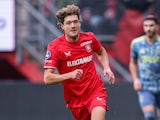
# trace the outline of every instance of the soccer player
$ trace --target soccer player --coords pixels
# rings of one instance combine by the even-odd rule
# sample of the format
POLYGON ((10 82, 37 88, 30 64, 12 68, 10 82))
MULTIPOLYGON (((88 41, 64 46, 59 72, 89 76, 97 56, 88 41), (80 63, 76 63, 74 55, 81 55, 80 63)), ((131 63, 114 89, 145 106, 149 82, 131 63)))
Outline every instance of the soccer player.
POLYGON ((155 16, 151 15, 149 15, 144 18, 143 25, 143 30, 144 28, 145 35, 139 37, 134 39, 131 44, 131 53, 130 66, 130 70, 133 80, 133 85, 134 89, 138 92, 138 95, 140 106, 144 115, 145 120, 160 120, 160 114, 157 114, 156 113, 156 109, 158 113, 160 113, 160 37, 158 34, 159 27, 158 20, 155 16))
POLYGON ((45 58, 44 67, 44 82, 48 85, 61 83, 63 87, 64 91, 64 97, 67 107, 69 108, 76 120, 105 120, 105 116, 108 109, 106 102, 107 98, 106 90, 103 82, 96 71, 93 59, 95 53, 103 67, 103 72, 104 76, 108 76, 110 84, 115 84, 115 78, 113 73, 110 68, 109 63, 108 57, 107 53, 93 33, 89 32, 84 33, 80 32, 81 23, 80 22, 80 10, 78 6, 74 5, 69 5, 57 11, 56 15, 58 22, 58 24, 64 33, 63 35, 50 42, 48 46, 45 58), (59 74, 53 73, 57 69, 59 74))

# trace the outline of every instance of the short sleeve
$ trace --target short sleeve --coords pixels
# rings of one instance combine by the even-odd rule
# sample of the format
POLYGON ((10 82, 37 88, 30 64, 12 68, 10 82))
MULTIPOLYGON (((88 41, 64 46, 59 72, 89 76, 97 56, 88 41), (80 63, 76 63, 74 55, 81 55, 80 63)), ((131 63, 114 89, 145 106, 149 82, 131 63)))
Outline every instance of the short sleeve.
POLYGON ((49 44, 47 48, 47 49, 44 62, 44 68, 56 68, 57 66, 57 62, 58 60, 56 48, 54 47, 50 44, 49 44))
POLYGON ((137 60, 138 55, 137 50, 136 43, 133 41, 131 44, 131 51, 130 58, 134 60, 137 60))
POLYGON ((102 46, 98 39, 96 37, 93 33, 89 33, 93 36, 93 48, 92 48, 94 52, 96 52, 100 50, 102 46))

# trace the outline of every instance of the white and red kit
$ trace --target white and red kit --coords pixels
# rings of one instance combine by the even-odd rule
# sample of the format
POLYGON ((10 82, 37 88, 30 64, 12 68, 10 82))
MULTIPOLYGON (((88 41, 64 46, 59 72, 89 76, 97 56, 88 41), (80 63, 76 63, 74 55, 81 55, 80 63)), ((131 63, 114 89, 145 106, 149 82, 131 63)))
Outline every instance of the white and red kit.
POLYGON ((67 80, 63 82, 62 83, 64 90, 64 97, 67 107, 72 108, 77 107, 81 107, 88 104, 93 98, 94 97, 99 97, 96 99, 102 100, 103 97, 105 103, 107 97, 103 82, 100 78, 96 71, 96 70, 93 59, 93 53, 99 51, 101 47, 101 45, 94 35, 93 33, 89 32, 87 33, 81 33, 77 42, 69 42, 65 39, 65 35, 64 34, 60 37, 56 39, 49 43, 47 50, 47 51, 44 64, 44 68, 57 68, 59 74, 62 74, 70 72, 75 70, 76 69, 82 69, 83 73, 82 77, 78 80, 73 79, 67 80))

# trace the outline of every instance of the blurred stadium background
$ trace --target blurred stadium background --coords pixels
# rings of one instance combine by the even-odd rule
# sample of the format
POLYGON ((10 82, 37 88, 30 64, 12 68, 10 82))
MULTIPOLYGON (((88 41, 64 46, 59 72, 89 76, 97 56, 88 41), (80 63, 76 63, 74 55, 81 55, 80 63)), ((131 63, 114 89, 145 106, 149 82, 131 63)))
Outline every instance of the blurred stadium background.
POLYGON ((128 69, 130 45, 132 39, 143 34, 142 21, 144 16, 151 13, 157 15, 160 19, 160 0, 91 0, 93 1, 85 0, 0 0, 0 120, 74 120, 68 109, 66 109, 63 102, 62 89, 60 85, 50 86, 45 86, 43 83, 43 62, 47 45, 53 39, 62 34, 62 31, 57 26, 55 14, 58 9, 69 4, 75 4, 79 6, 81 10, 82 31, 93 31, 97 37, 109 54, 110 64, 116 76, 116 85, 109 85, 106 80, 102 75, 102 69, 96 59, 95 61, 96 67, 99 74, 107 87, 109 96, 108 103, 110 110, 107 115, 107 120, 143 120, 142 114, 137 103, 137 96, 132 87, 132 80, 128 69))

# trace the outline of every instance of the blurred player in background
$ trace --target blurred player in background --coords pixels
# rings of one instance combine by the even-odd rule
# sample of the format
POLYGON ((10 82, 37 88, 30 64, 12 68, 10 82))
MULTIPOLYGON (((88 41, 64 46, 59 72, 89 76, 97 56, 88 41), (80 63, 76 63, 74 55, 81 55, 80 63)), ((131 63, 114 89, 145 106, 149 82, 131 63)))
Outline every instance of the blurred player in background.
POLYGON ((143 28, 145 33, 145 35, 137 38, 132 41, 131 46, 131 50, 130 69, 131 74, 133 78, 133 83, 134 89, 138 92, 139 102, 144 115, 145 120, 160 120, 160 36, 158 35, 159 25, 158 20, 154 15, 149 15, 144 18, 143 24, 143 28), (157 109, 157 114, 156 112, 157 109))
POLYGON ((93 53, 95 53, 102 65, 104 70, 103 71, 104 76, 109 76, 109 81, 112 85, 115 81, 115 77, 110 68, 109 63, 108 56, 105 50, 100 43, 96 38, 93 33, 89 32, 84 33, 80 32, 81 23, 80 22, 80 10, 78 6, 73 5, 69 5, 61 9, 55 14, 58 20, 58 24, 64 33, 63 35, 50 42, 48 46, 44 64, 45 71, 44 72, 44 81, 46 85, 62 83, 64 90, 64 98, 67 106, 70 110, 74 116, 76 120, 105 120, 106 111, 108 110, 106 103, 107 96, 105 87, 103 82, 96 71, 93 59, 93 53), (57 68, 59 74, 55 74, 54 72, 57 68))

